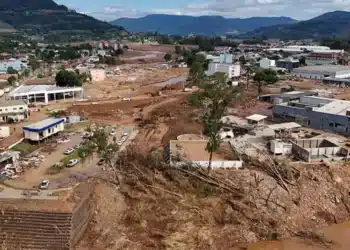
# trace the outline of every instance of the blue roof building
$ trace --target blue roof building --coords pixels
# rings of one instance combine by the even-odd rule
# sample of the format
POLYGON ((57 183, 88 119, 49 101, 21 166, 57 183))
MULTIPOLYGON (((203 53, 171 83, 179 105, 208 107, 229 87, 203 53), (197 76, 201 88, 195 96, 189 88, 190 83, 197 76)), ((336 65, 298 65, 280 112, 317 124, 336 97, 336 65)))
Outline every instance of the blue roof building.
POLYGON ((44 120, 43 120, 33 124, 23 127, 24 134, 24 138, 28 140, 35 141, 40 141, 64 130, 64 126, 65 120, 64 118, 49 118, 44 120))

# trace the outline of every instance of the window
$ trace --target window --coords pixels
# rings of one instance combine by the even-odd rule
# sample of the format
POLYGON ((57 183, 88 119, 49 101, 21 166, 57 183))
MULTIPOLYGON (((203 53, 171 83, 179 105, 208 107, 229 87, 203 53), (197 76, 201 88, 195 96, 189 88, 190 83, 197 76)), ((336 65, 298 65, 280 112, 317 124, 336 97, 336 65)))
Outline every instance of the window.
POLYGON ((17 108, 13 108, 13 110, 17 110, 17 108))
POLYGON ((20 107, 19 110, 23 110, 23 107, 20 107))

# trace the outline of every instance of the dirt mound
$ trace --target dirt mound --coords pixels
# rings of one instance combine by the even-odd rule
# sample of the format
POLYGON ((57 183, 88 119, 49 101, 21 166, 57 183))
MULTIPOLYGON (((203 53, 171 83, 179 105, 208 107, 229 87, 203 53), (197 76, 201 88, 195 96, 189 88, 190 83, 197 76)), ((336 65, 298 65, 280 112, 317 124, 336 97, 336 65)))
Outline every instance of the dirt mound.
POLYGON ((134 149, 121 157, 118 169, 121 181, 119 188, 107 186, 102 186, 96 197, 97 208, 94 222, 78 249, 89 249, 85 246, 91 246, 96 249, 231 249, 240 242, 252 242, 290 237, 295 231, 302 235, 310 235, 310 231, 335 222, 339 222, 349 218, 350 204, 348 189, 350 174, 348 168, 341 165, 328 166, 322 165, 303 165, 297 166, 300 176, 293 185, 288 185, 289 192, 285 189, 263 169, 255 168, 240 170, 214 170, 209 176, 199 169, 171 169, 162 162, 160 153, 140 154, 134 149))

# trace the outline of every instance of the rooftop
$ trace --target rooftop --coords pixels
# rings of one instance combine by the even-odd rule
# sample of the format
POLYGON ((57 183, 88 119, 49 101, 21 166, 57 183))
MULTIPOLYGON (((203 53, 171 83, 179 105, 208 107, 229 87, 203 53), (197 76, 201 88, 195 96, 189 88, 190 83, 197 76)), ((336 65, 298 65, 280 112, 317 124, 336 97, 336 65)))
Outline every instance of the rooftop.
MULTIPOLYGON (((208 141, 204 140, 193 140, 183 141, 177 140, 173 140, 170 143, 171 156, 175 157, 179 156, 181 159, 189 161, 208 161, 209 159, 209 153, 205 150, 207 145, 208 141)), ((220 154, 220 149, 219 152, 213 153, 213 157, 212 159, 213 161, 217 161, 232 160, 227 157, 223 154, 220 154)), ((223 143, 221 147, 221 152, 225 150, 232 150, 228 143, 223 143)))
POLYGON ((259 121, 263 120, 267 118, 268 117, 263 115, 257 114, 256 114, 246 117, 246 119, 255 121, 259 121))
POLYGON ((322 106, 323 107, 314 108, 314 110, 320 112, 325 113, 342 115, 346 115, 347 111, 350 111, 350 101, 338 100, 335 99, 329 103, 322 106))
POLYGON ((0 102, 0 107, 18 106, 19 105, 27 105, 27 103, 22 100, 7 100, 4 102, 0 102))
POLYGON ((63 118, 50 118, 43 120, 33 124, 28 125, 22 128, 25 130, 27 130, 35 132, 39 132, 46 129, 56 125, 65 121, 65 119, 63 118))
POLYGON ((55 85, 21 85, 10 92, 9 95, 13 96, 27 94, 34 93, 34 92, 38 93, 56 91, 71 91, 81 89, 81 87, 59 87, 55 85))
POLYGON ((350 66, 336 65, 317 65, 313 66, 309 66, 298 68, 293 69, 293 72, 300 73, 306 73, 310 72, 315 73, 330 73, 328 74, 336 73, 340 71, 350 71, 350 66))
POLYGON ((0 153, 0 163, 5 161, 13 157, 14 156, 16 156, 20 154, 20 152, 14 151, 6 151, 8 152, 4 152, 0 153))

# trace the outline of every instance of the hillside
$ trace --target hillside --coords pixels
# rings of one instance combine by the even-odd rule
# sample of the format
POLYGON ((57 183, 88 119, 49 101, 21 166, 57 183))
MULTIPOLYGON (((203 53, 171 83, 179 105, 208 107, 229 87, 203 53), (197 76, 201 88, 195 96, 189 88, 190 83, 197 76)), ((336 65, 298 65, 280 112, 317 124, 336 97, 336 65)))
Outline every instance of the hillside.
POLYGON ((4 22, 0 21, 0 33, 15 32, 15 29, 10 25, 4 22))
POLYGON ((320 38, 332 36, 345 36, 349 35, 350 27, 350 12, 340 11, 335 11, 333 12, 329 12, 309 20, 303 21, 293 24, 270 26, 272 27, 265 27, 257 29, 251 32, 246 33, 241 37, 263 37, 270 38, 291 39, 295 39, 320 38))
POLYGON ((220 16, 198 16, 200 17, 177 15, 171 15, 155 14, 139 18, 121 18, 111 22, 113 24, 122 26, 131 32, 157 32, 161 34, 165 34, 186 35, 190 34, 211 35, 224 35, 229 33, 234 34, 238 34, 253 30, 262 27, 280 24, 287 24, 294 23, 297 21, 287 17, 255 17, 243 19, 237 18, 232 18, 228 19, 220 16))
POLYGON ((72 11, 66 7, 58 4, 51 0, 2 0, 0 4, 0 21, 7 23, 19 31, 23 31, 32 34, 44 34, 56 35, 69 34, 71 35, 82 34, 86 36, 100 36, 109 32, 121 34, 126 31, 124 29, 118 26, 113 26, 108 23, 97 20, 89 16, 72 11))

